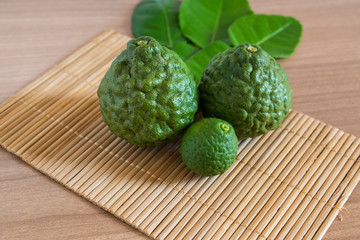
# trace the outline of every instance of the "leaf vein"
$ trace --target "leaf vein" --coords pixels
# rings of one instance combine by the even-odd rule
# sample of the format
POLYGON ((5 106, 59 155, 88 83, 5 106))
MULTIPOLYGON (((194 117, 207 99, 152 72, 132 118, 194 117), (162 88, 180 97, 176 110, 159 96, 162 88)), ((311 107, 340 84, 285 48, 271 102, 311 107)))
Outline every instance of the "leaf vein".
POLYGON ((163 13, 165 22, 165 26, 167 34, 168 41, 169 43, 169 47, 172 48, 173 48, 173 43, 171 37, 171 33, 169 24, 169 20, 167 12, 165 9, 165 7, 162 1, 159 1, 160 6, 161 4, 161 9, 163 13))
POLYGON ((216 19, 216 22, 215 23, 213 32, 210 43, 214 42, 215 40, 216 35, 217 33, 220 20, 220 18, 223 6, 223 0, 221 0, 220 3, 220 5, 216 19))
POLYGON ((282 27, 281 27, 272 33, 260 40, 256 43, 254 44, 259 45, 273 37, 282 31, 290 26, 292 24, 289 22, 287 23, 282 27))

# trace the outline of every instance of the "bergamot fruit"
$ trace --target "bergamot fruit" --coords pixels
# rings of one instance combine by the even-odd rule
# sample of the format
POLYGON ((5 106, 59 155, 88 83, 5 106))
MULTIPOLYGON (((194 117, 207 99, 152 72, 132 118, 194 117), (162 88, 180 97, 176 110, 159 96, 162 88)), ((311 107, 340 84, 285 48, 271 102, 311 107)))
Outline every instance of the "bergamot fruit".
POLYGON ((215 118, 204 118, 190 126, 186 131, 183 137, 181 145, 181 151, 182 159, 186 166, 197 174, 204 176, 215 176, 223 173, 232 165, 236 158, 238 146, 238 141, 233 127, 227 122, 223 120, 215 118))
POLYGON ((114 61, 102 80, 97 92, 99 97, 101 113, 104 121, 115 135, 139 146, 154 146, 162 144, 174 138, 190 124, 194 121, 194 117, 198 108, 198 96, 196 84, 193 75, 185 64, 176 53, 162 46, 153 37, 141 37, 134 40, 129 41, 126 48, 114 61))
POLYGON ((258 136, 279 127, 284 119, 288 115, 289 110, 292 105, 292 93, 287 74, 274 58, 258 46, 247 43, 244 43, 220 53, 213 58, 204 71, 201 82, 199 86, 200 96, 200 107, 205 117, 214 117, 223 119, 229 122, 234 128, 239 139, 250 138, 258 136))

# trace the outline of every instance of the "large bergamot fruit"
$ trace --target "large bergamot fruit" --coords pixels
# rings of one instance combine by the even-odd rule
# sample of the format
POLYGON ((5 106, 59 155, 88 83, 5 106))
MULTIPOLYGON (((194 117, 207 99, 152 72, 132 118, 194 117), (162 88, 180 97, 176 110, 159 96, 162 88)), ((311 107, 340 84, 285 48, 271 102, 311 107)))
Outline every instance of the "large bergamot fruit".
POLYGON ((292 93, 287 74, 274 58, 258 46, 245 43, 218 54, 212 59, 204 71, 201 82, 199 86, 200 94, 200 105, 204 116, 220 118, 229 122, 234 128, 239 139, 258 136, 279 127, 284 119, 288 115, 289 110, 292 105, 292 93))
POLYGON ((104 121, 115 135, 139 146, 154 146, 162 144, 176 137, 186 127, 194 121, 194 117, 198 108, 198 96, 196 84, 193 75, 185 64, 176 53, 160 45, 154 38, 148 37, 141 37, 134 40, 130 40, 127 45, 127 49, 122 52, 113 62, 110 68, 102 80, 97 92, 100 100, 100 108, 104 121))

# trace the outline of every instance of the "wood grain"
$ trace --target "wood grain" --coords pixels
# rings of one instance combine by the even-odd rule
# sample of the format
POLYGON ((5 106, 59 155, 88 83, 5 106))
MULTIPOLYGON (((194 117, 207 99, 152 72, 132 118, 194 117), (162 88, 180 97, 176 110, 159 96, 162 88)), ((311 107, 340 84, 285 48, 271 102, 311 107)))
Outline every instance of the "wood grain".
MULTIPOLYGON (((294 16, 302 22, 304 28, 303 39, 294 56, 280 61, 289 75, 294 95, 294 104, 293 108, 357 136, 360 137, 360 111, 358 105, 360 101, 360 51, 357 45, 360 34, 360 2, 356 0, 338 1, 334 0, 314 1, 276 0, 272 1, 258 0, 249 0, 256 13, 274 13, 294 16)), ((21 0, 13 1, 5 0, 0 2, 0 103, 6 99, 81 46, 107 28, 113 28, 121 33, 131 35, 130 24, 131 13, 137 1, 124 0, 118 1, 100 1, 90 0, 69 1, 21 0)), ((59 185, 36 171, 14 156, 0 149, 0 239, 147 239, 147 237, 59 185)), ((340 218, 333 223, 324 239, 360 239, 360 187, 358 186, 346 204, 347 211, 343 211, 340 218)))

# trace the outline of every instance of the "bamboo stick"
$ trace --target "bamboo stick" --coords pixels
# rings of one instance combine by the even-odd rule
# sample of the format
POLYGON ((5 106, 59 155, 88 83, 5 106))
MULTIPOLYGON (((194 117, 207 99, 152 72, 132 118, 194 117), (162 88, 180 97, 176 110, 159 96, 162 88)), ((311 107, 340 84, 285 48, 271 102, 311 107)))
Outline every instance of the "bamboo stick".
MULTIPOLYGON (((68 142, 64 141, 69 135, 78 135, 82 134, 92 125, 99 119, 97 106, 96 108, 97 103, 93 103, 93 104, 86 107, 84 111, 78 112, 74 118, 65 124, 67 125, 59 124, 53 129, 52 133, 47 135, 49 139, 41 144, 34 144, 32 151, 30 150, 23 154, 24 158, 27 158, 29 162, 34 162, 34 166, 43 159, 47 157, 68 144, 68 142)), ((69 112, 72 112, 86 102, 81 101, 79 103, 74 105, 74 110, 70 109, 69 112)))
MULTIPOLYGON (((257 182, 251 190, 250 192, 255 192, 245 197, 249 198, 250 205, 243 207, 244 210, 240 213, 240 209, 237 205, 236 211, 231 211, 231 209, 226 209, 225 214, 232 214, 232 216, 225 220, 230 221, 221 227, 221 230, 216 230, 216 237, 220 236, 226 231, 226 224, 234 224, 231 220, 232 219, 238 218, 240 214, 244 215, 249 212, 252 207, 258 200, 257 204, 265 204, 269 205, 269 202, 266 202, 266 199, 273 195, 275 190, 279 192, 279 186, 281 189, 282 179, 281 175, 291 170, 297 162, 296 161, 292 161, 294 156, 302 146, 302 145, 306 138, 305 136, 309 135, 313 132, 317 125, 313 123, 313 119, 307 118, 306 117, 304 125, 300 129, 296 128, 291 129, 291 132, 287 135, 291 137, 290 141, 285 145, 283 150, 278 154, 276 161, 280 161, 279 165, 274 169, 270 169, 275 167, 273 163, 265 172, 268 173, 272 172, 270 176, 263 175, 264 182, 257 182), (238 214, 235 214, 237 210, 238 214), (256 195, 252 195, 256 193, 256 195)), ((251 224, 254 222, 259 221, 258 215, 251 224)), ((234 199, 234 203, 242 201, 240 200, 234 199)), ((270 209, 267 207, 262 207, 262 212, 265 209, 270 209)), ((254 215, 253 213, 248 215, 254 215)), ((259 216, 262 213, 258 213, 259 216)), ((251 227, 252 230, 255 227, 251 227)), ((244 223, 241 224, 244 226, 244 223)))
POLYGON ((338 140, 342 138, 343 142, 347 137, 343 138, 343 132, 335 130, 332 131, 338 131, 334 136, 329 143, 326 144, 327 148, 323 148, 319 155, 313 160, 315 160, 304 176, 302 177, 300 181, 293 190, 293 195, 296 195, 296 198, 294 199, 292 204, 284 215, 290 214, 291 215, 280 232, 277 237, 284 238, 291 229, 295 223, 302 211, 305 206, 303 204, 301 210, 299 207, 303 199, 306 198, 307 194, 319 176, 325 168, 328 162, 323 161, 330 158, 326 158, 332 148, 337 144, 338 140))
MULTIPOLYGON (((103 64, 102 63, 105 58, 107 63, 108 62, 113 59, 115 55, 113 51, 108 50, 108 48, 104 48, 99 50, 100 54, 98 53, 92 54, 92 52, 85 53, 91 56, 87 56, 89 57, 93 57, 92 55, 96 55, 98 59, 97 60, 102 66, 103 64), (99 56, 102 57, 100 60, 99 56), (110 54, 110 58, 109 60, 109 56, 110 54)), ((94 64, 89 64, 91 63, 87 60, 82 60, 84 66, 81 67, 85 67, 87 68, 83 70, 84 75, 88 75, 92 70, 94 64)), ((30 102, 36 106, 33 107, 39 111, 43 108, 47 110, 50 109, 46 106, 58 106, 53 103, 46 101, 46 104, 44 105, 37 106, 38 105, 29 100, 29 102, 30 102)), ((67 73, 67 74, 76 78, 79 79, 79 77, 74 76, 74 74, 67 72, 63 70, 62 74, 67 73)), ((61 91, 59 94, 58 87, 56 87, 52 86, 53 91, 57 91, 57 95, 61 94, 61 91)), ((65 89, 64 89, 65 95, 75 95, 65 89)), ((61 86, 63 86, 64 82, 65 81, 60 81, 57 77, 55 82, 60 82, 61 86)), ((18 138, 19 137, 10 132, 9 135, 10 133, 14 139, 18 138)), ((83 82, 81 81, 75 81, 75 83, 80 84, 83 82)), ((39 93, 40 97, 44 98, 45 94, 40 94, 39 93)), ((124 44, 123 44, 117 47, 121 48, 124 48, 124 44)), ((37 129, 37 127, 31 125, 33 129, 37 129)), ((42 123, 40 121, 40 123, 35 119, 33 120, 40 124, 42 123)), ((78 64, 73 63, 72 65, 78 66, 78 64)), ((13 121, 9 121, 12 123, 18 125, 18 123, 13 123, 13 121)), ((47 95, 52 96, 48 92, 47 90, 47 95)), ((122 49, 117 49, 118 52, 122 49)), ((31 132, 31 129, 27 130, 31 132)), ((33 135, 36 134, 33 131, 33 135)), ((31 135, 27 137, 31 138, 31 135)), ((15 152, 18 149, 14 149, 15 152)), ((112 39, 111 39, 109 40, 116 41, 112 39)), ((79 61, 83 58, 79 58, 81 59, 77 61, 79 61)), ((15 116, 13 116, 17 118, 19 117, 15 116)), ((54 83, 54 81, 50 82, 54 83)), ((96 69, 96 64, 95 67, 96 69)), ((23 102, 26 103, 25 101, 23 102)))
MULTIPOLYGON (((37 94, 29 95, 30 96, 26 99, 17 100, 18 103, 20 103, 17 107, 13 109, 13 113, 3 118, 0 123, 3 128, 0 132, 5 140, 9 138, 5 134, 10 135, 17 131, 13 131, 14 126, 21 127, 29 122, 24 122, 23 119, 31 119, 38 114, 37 109, 40 109, 43 105, 45 108, 51 104, 51 101, 49 104, 49 99, 47 98, 48 94, 44 94, 40 91, 38 91, 37 94)), ((64 81, 64 85, 67 86, 72 83, 69 78, 67 78, 66 74, 62 73, 57 79, 64 81)), ((63 89, 60 89, 59 92, 64 91, 63 89)), ((49 91, 54 92, 54 89, 49 91)), ((53 81, 56 82, 58 81, 53 81)))
POLYGON ((88 132, 86 137, 78 135, 73 134, 67 139, 69 144, 65 147, 57 151, 53 158, 45 158, 38 164, 44 164, 39 168, 55 176, 59 172, 62 170, 61 166, 63 167, 70 163, 71 163, 72 159, 77 158, 83 152, 91 146, 93 142, 97 140, 94 136, 100 137, 97 133, 103 129, 103 126, 99 120, 93 129, 89 127, 88 132), (88 140, 93 139, 90 141, 88 140))
MULTIPOLYGON (((320 227, 317 231, 314 237, 314 239, 321 239, 337 215, 344 205, 353 190, 358 183, 360 178, 360 171, 359 167, 360 167, 359 161, 360 157, 359 152, 359 148, 358 148, 355 156, 352 156, 352 159, 355 161, 353 166, 349 172, 347 174, 345 178, 339 187, 341 190, 346 185, 345 189, 338 199, 337 201, 333 201, 330 206, 331 207, 331 211, 325 219, 320 227)), ((330 207, 328 206, 326 206, 325 209, 330 207)))
POLYGON ((350 160, 352 156, 357 155, 358 157, 360 153, 359 142, 354 136, 349 137, 349 141, 356 140, 343 152, 339 151, 335 156, 341 158, 332 171, 324 183, 321 188, 316 194, 311 202, 316 206, 311 213, 311 214, 307 219, 301 229, 302 230, 298 235, 303 234, 305 239, 311 239, 319 228, 322 222, 318 219, 324 219, 324 216, 320 216, 327 214, 332 208, 329 206, 333 206, 335 202, 337 202, 346 186, 343 186, 342 182, 353 166, 354 161, 350 160), (309 226, 308 222, 312 222, 311 226, 309 226), (307 229, 304 229, 306 225, 307 229), (319 197, 323 194, 321 198, 319 197))
MULTIPOLYGON (((52 109, 47 112, 45 112, 39 109, 37 110, 40 114, 38 116, 28 123, 31 126, 28 126, 26 131, 24 131, 21 138, 19 137, 13 144, 19 146, 14 146, 14 149, 19 152, 20 155, 27 151, 35 144, 39 141, 41 146, 41 140, 47 139, 48 133, 52 131, 58 124, 65 127, 68 126, 68 122, 71 118, 66 119, 72 112, 67 113, 69 106, 72 106, 74 104, 70 104, 66 107, 61 106, 52 109), (62 113, 62 115, 58 114, 62 113)), ((70 94, 74 93, 71 90, 70 94)), ((80 108, 79 110, 85 110, 80 108)), ((14 134, 15 137, 18 134, 14 134)), ((90 103, 92 101, 87 101, 90 103)))
POLYGON ((301 192, 304 196, 300 204, 294 214, 294 216, 298 216, 295 223, 290 230, 287 235, 285 239, 293 239, 300 230, 302 224, 304 224, 304 220, 306 220, 302 217, 308 215, 308 208, 310 208, 309 203, 314 194, 319 188, 324 181, 322 178, 327 175, 328 170, 327 166, 334 166, 337 162, 338 159, 335 158, 335 151, 339 151, 340 148, 345 144, 348 139, 349 135, 345 133, 333 147, 337 149, 331 152, 332 148, 331 149, 326 156, 322 159, 322 163, 313 175, 308 183, 304 187, 301 192))
MULTIPOLYGON (((159 229, 155 231, 160 231, 164 228, 161 226, 159 226, 160 222, 163 226, 169 225, 168 224, 173 218, 167 217, 170 212, 173 208, 171 204, 167 205, 164 200, 160 205, 160 207, 155 209, 151 214, 151 216, 155 216, 153 221, 147 221, 152 218, 145 219, 145 221, 139 226, 144 226, 145 230, 155 237, 156 232, 154 232, 155 229, 159 229), (156 216, 163 216, 168 218, 164 219, 156 216), (162 208, 166 205, 166 209, 162 208), (159 209, 160 213, 157 213, 159 209)), ((218 183, 220 183, 222 178, 223 179, 227 176, 222 175, 218 177, 214 177, 207 178, 204 184, 204 190, 209 192, 210 187, 212 187, 215 182, 219 177, 218 183)), ((198 203, 204 204, 200 198, 203 196, 202 191, 197 191, 192 199, 193 201, 188 207, 192 208, 197 206, 194 205, 198 203)), ((249 152, 259 139, 258 137, 255 141, 249 142, 244 148, 244 150, 239 154, 237 159, 241 160, 243 156, 243 152, 249 152)), ((262 139, 267 139, 268 136, 266 136, 262 139)), ((180 211, 181 213, 185 213, 185 211, 180 211)), ((238 168, 239 170, 242 168, 238 168)))
MULTIPOLYGON (((81 192, 89 186, 89 184, 93 183, 97 181, 99 177, 103 175, 105 171, 109 169, 115 162, 116 155, 124 148, 126 141, 119 138, 115 138, 110 144, 115 146, 113 148, 108 146, 103 149, 103 152, 106 152, 106 155, 97 161, 93 161, 85 167, 84 172, 86 173, 82 176, 76 176, 66 184, 75 189, 80 192, 81 192)), ((97 156, 94 158, 98 158, 97 156)))
MULTIPOLYGON (((180 180, 176 182, 169 183, 170 187, 166 187, 159 195, 162 196, 166 196, 164 200, 160 198, 153 200, 150 206, 146 207, 143 214, 150 216, 146 218, 140 217, 135 218, 135 223, 138 224, 140 223, 139 227, 145 228, 146 231, 150 233, 159 223, 159 222, 164 221, 162 216, 166 216, 171 209, 170 205, 166 204, 173 198, 170 196, 176 196, 177 192, 181 192, 182 191, 179 185, 180 180), (155 209, 150 207, 152 205, 157 207, 155 209)), ((217 178, 203 178, 205 181, 200 190, 195 192, 194 196, 190 199, 193 201, 197 201, 202 194, 203 194, 215 180, 217 178)), ((240 145, 239 150, 244 149, 243 152, 248 152, 258 139, 258 138, 253 141, 249 141, 250 139, 243 141, 240 145)), ((239 160, 239 154, 238 157, 239 160)))
POLYGON ((142 174, 141 172, 137 174, 139 178, 133 186, 128 190, 117 200, 119 202, 112 206, 116 215, 121 215, 125 218, 127 218, 121 214, 127 209, 131 211, 135 210, 137 206, 133 203, 141 194, 141 198, 143 198, 143 193, 148 189, 154 188, 163 182, 166 177, 171 174, 176 167, 181 164, 180 155, 179 150, 180 144, 176 144, 176 147, 172 149, 174 151, 167 151, 158 157, 154 157, 149 163, 150 168, 146 171, 152 174, 142 174), (118 204, 121 202, 123 204, 118 204), (177 161, 173 160, 177 159, 177 161))
POLYGON ((154 172, 154 175, 159 176, 157 179, 151 179, 154 177, 150 177, 151 181, 148 181, 148 185, 143 184, 122 206, 116 211, 116 215, 121 215, 122 217, 128 219, 131 223, 139 215, 137 215, 130 217, 131 213, 138 212, 138 214, 147 206, 150 201, 157 196, 150 196, 155 190, 161 188, 160 186, 165 187, 167 183, 166 184, 166 179, 172 176, 177 167, 181 165, 179 156, 172 156, 165 161, 170 165, 163 164, 164 167, 159 169, 154 172), (175 157, 180 161, 173 161, 175 157))
MULTIPOLYGON (((302 121, 290 127, 288 127, 284 130, 284 134, 286 134, 286 138, 282 142, 284 143, 282 147, 279 147, 275 155, 270 156, 275 159, 274 164, 269 165, 268 169, 259 173, 262 174, 260 182, 255 182, 254 187, 245 192, 245 196, 241 200, 238 195, 235 202, 240 202, 236 207, 234 211, 225 210, 229 215, 229 216, 221 227, 220 231, 218 231, 216 236, 219 236, 219 234, 225 234, 229 237, 230 232, 234 231, 238 227, 243 226, 247 226, 251 220, 256 214, 249 212, 253 209, 253 213, 255 210, 254 206, 261 206, 266 203, 267 198, 271 196, 271 194, 266 195, 262 197, 271 185, 270 192, 275 190, 275 186, 279 185, 281 181, 277 181, 278 176, 281 172, 287 165, 288 161, 284 161, 283 154, 288 154, 287 146, 296 144, 295 143, 303 133, 301 131, 307 128, 300 128, 303 122, 305 126, 313 121, 306 118, 302 118, 302 121), (272 182, 275 184, 271 186, 272 182), (297 132, 300 130, 300 133, 297 132), (260 173, 263 172, 264 174, 260 173)), ((262 209, 260 207, 256 209, 258 210, 262 209)), ((235 236, 240 236, 240 233, 235 236)))
POLYGON ((324 196, 324 188, 328 188, 332 181, 334 176, 333 173, 337 171, 337 169, 341 169, 343 165, 347 159, 341 157, 344 153, 354 141, 355 137, 349 135, 348 137, 340 148, 330 152, 327 158, 331 158, 330 162, 319 177, 310 190, 307 195, 308 198, 306 200, 308 201, 307 206, 304 212, 302 213, 295 226, 295 228, 302 223, 294 238, 303 238, 305 233, 313 222, 312 221, 311 214, 313 214, 317 203, 322 201, 326 202, 328 200, 324 196), (336 155, 335 151, 338 153, 336 155))
MULTIPOLYGON (((171 215, 179 218, 187 211, 183 209, 189 209, 194 203, 202 193, 206 191, 206 190, 216 178, 216 177, 209 178, 205 177, 201 177, 193 174, 192 177, 182 189, 175 188, 179 193, 175 195, 175 196, 171 202, 171 204, 169 204, 165 207, 170 210, 173 209, 176 211, 171 211, 166 217, 166 219, 172 219, 171 215)), ((239 150, 240 152, 247 145, 240 143, 239 150)), ((169 212, 166 209, 162 212, 169 212)), ((249 141, 243 141, 248 143, 249 141)), ((227 170, 231 172, 231 169, 227 170)), ((167 220, 162 220, 163 222, 167 220)))
MULTIPOLYGON (((328 176, 328 172, 324 171, 322 175, 323 176, 327 177, 328 176)), ((306 209, 306 211, 309 211, 310 207, 309 204, 306 209)), ((321 183, 322 181, 320 177, 318 181, 319 182, 321 183)), ((336 161, 332 161, 332 164, 336 163, 336 161)), ((311 192, 307 194, 313 194, 311 192)))
MULTIPOLYGON (((104 205, 108 208, 114 213, 123 203, 127 198, 129 193, 133 193, 146 179, 152 176, 156 179, 160 177, 154 175, 152 166, 158 167, 163 161, 163 159, 166 159, 174 153, 170 152, 162 151, 164 149, 156 148, 161 150, 159 151, 154 149, 156 152, 153 157, 147 157, 142 160, 140 171, 136 168, 130 167, 126 169, 129 171, 124 172, 124 177, 122 182, 125 182, 126 184, 117 185, 114 194, 104 205), (159 162, 155 160, 160 159, 159 162)), ((129 159, 130 163, 132 161, 129 159)))
MULTIPOLYGON (((280 174, 277 178, 280 182, 280 184, 271 199, 277 199, 275 204, 271 206, 270 210, 264 217, 267 225, 263 233, 260 237, 267 238, 266 233, 271 229, 278 223, 277 216, 281 216, 280 211, 283 209, 287 209, 285 202, 279 209, 278 204, 282 202, 290 192, 285 190, 287 190, 290 181, 296 176, 307 161, 309 156, 315 148, 315 146, 312 141, 308 140, 315 136, 320 136, 324 137, 324 134, 318 135, 324 130, 325 124, 321 123, 316 123, 317 121, 312 126, 317 126, 312 133, 312 127, 309 128, 300 139, 298 144, 302 147, 298 150, 294 147, 286 157, 292 160, 280 174), (268 222, 272 216, 272 212, 271 208, 275 210, 275 216, 268 222)), ((257 229, 254 229, 254 232, 260 232, 260 227, 264 226, 260 223, 257 229)))
POLYGON ((130 165, 135 166, 139 166, 137 165, 141 160, 140 156, 145 153, 142 148, 138 148, 134 145, 126 143, 120 150, 118 153, 109 153, 109 155, 113 155, 115 163, 112 165, 115 167, 111 167, 103 173, 105 176, 101 179, 99 183, 89 183, 89 185, 82 190, 86 196, 97 201, 105 195, 105 189, 111 189, 119 180, 120 182, 119 174, 126 168, 130 165), (133 155, 136 159, 132 162, 128 162, 127 157, 133 155))
MULTIPOLYGON (((217 211, 206 223, 197 234, 195 239, 199 239, 203 238, 208 239, 216 232, 218 231, 218 228, 224 220, 229 219, 234 210, 239 211, 239 206, 236 206, 239 201, 244 202, 254 202, 258 196, 262 196, 272 182, 276 181, 280 170, 287 166, 282 155, 295 145, 299 137, 289 132, 283 131, 288 133, 282 141, 283 145, 277 148, 268 156, 266 161, 268 162, 269 166, 264 165, 260 168, 258 170, 246 186, 240 192, 232 191, 221 204, 217 207, 217 211)), ((305 130, 305 126, 311 124, 312 120, 308 121, 309 119, 302 115, 300 119, 297 123, 291 130, 296 133, 300 129, 305 130)), ((247 206, 243 207, 247 209, 247 206)))
POLYGON ((124 158, 124 168, 122 168, 122 172, 119 173, 114 180, 110 183, 103 189, 99 193, 95 198, 102 205, 108 209, 115 203, 119 194, 124 193, 121 191, 126 184, 133 184, 132 177, 135 176, 138 171, 143 168, 150 159, 160 151, 160 148, 136 148, 135 152, 128 155, 127 158, 124 158))
POLYGON ((32 82, 12 96, 0 105, 0 112, 3 112, 10 107, 19 100, 19 96, 23 97, 31 93, 31 91, 38 88, 42 86, 43 83, 47 84, 51 82, 49 80, 54 78, 54 75, 61 71, 64 67, 69 65, 81 57, 83 57, 87 52, 91 51, 97 46, 105 43, 107 39, 117 34, 114 30, 110 29, 99 35, 91 41, 73 53, 68 57, 59 63, 32 82))
POLYGON ((71 156, 70 154, 73 149, 80 148, 81 143, 88 142, 92 138, 95 133, 94 129, 103 129, 104 126, 101 120, 97 117, 84 117, 84 121, 81 123, 88 123, 87 127, 82 132, 78 132, 69 128, 65 132, 61 138, 63 140, 61 144, 57 145, 57 140, 52 144, 52 148, 36 157, 30 163, 38 168, 48 171, 54 164, 58 164, 67 157, 71 156))
MULTIPOLYGON (((323 149, 321 143, 330 141, 334 134, 330 126, 326 126, 317 136, 313 134, 315 139, 313 141, 302 157, 299 159, 301 164, 297 164, 294 170, 293 169, 290 173, 283 181, 286 185, 283 196, 287 198, 278 211, 269 225, 264 231, 263 235, 267 236, 271 231, 274 235, 276 231, 280 231, 281 227, 286 223, 289 217, 291 206, 296 199, 300 191, 293 191, 296 185, 298 184, 314 162, 316 158, 323 149), (280 230, 276 230, 277 227, 280 230)), ((283 201, 280 197, 279 202, 283 201)), ((267 238, 272 239, 270 236, 267 238)), ((310 139, 312 138, 310 135, 310 139)))
MULTIPOLYGON (((163 238, 168 234, 167 238, 172 239, 176 237, 178 238, 182 238, 191 230, 181 225, 187 222, 187 226, 191 227, 199 220, 202 215, 206 213, 212 204, 224 190, 227 191, 232 191, 236 185, 243 187, 255 173, 257 171, 252 168, 255 164, 260 165, 267 161, 265 156, 271 153, 271 149, 279 144, 280 140, 286 135, 282 132, 278 131, 270 135, 268 141, 264 137, 264 142, 261 141, 257 144, 261 145, 259 151, 257 148, 253 148, 246 156, 245 158, 251 158, 245 161, 249 164, 245 164, 244 168, 242 168, 238 176, 236 177, 237 172, 233 172, 236 174, 225 175, 230 177, 228 177, 214 185, 211 196, 206 200, 201 197, 198 202, 204 202, 200 206, 196 206, 192 211, 190 210, 186 216, 177 224, 177 218, 176 221, 166 227, 158 237, 163 238), (278 138, 279 135, 283 137, 278 138), (239 183, 240 179, 242 181, 239 183), (261 156, 264 154, 264 157, 261 156)), ((299 115, 293 112, 284 122, 284 126, 295 124, 295 122, 291 121, 293 118, 300 119, 299 115)))
MULTIPOLYGON (((194 199, 194 194, 198 192, 198 190, 203 191, 205 191, 206 187, 204 187, 205 183, 208 179, 209 178, 200 177, 196 175, 194 175, 190 181, 193 185, 189 184, 188 189, 188 190, 183 189, 178 191, 183 194, 178 194, 177 196, 181 198, 179 203, 176 205, 176 209, 180 209, 187 203, 193 199, 194 199)), ((141 211, 145 209, 145 206, 148 206, 149 202, 148 200, 154 198, 155 196, 152 198, 146 195, 142 198, 146 200, 140 204, 142 205, 140 206, 136 209, 135 215, 133 212, 129 217, 130 211, 127 210, 123 216, 128 217, 130 221, 135 222, 133 221, 137 218, 141 211)), ((240 143, 239 150, 245 147, 246 144, 244 144, 240 143)), ((145 213, 140 213, 143 214, 145 213)))
POLYGON ((95 162, 99 159, 106 156, 116 145, 110 143, 114 143, 115 138, 113 134, 105 128, 98 132, 100 136, 98 140, 91 145, 93 146, 88 149, 81 155, 65 167, 63 169, 56 177, 62 182, 66 184, 76 176, 82 176, 84 168, 93 161, 95 162), (106 146, 110 150, 105 152, 104 147, 99 146, 106 146))

